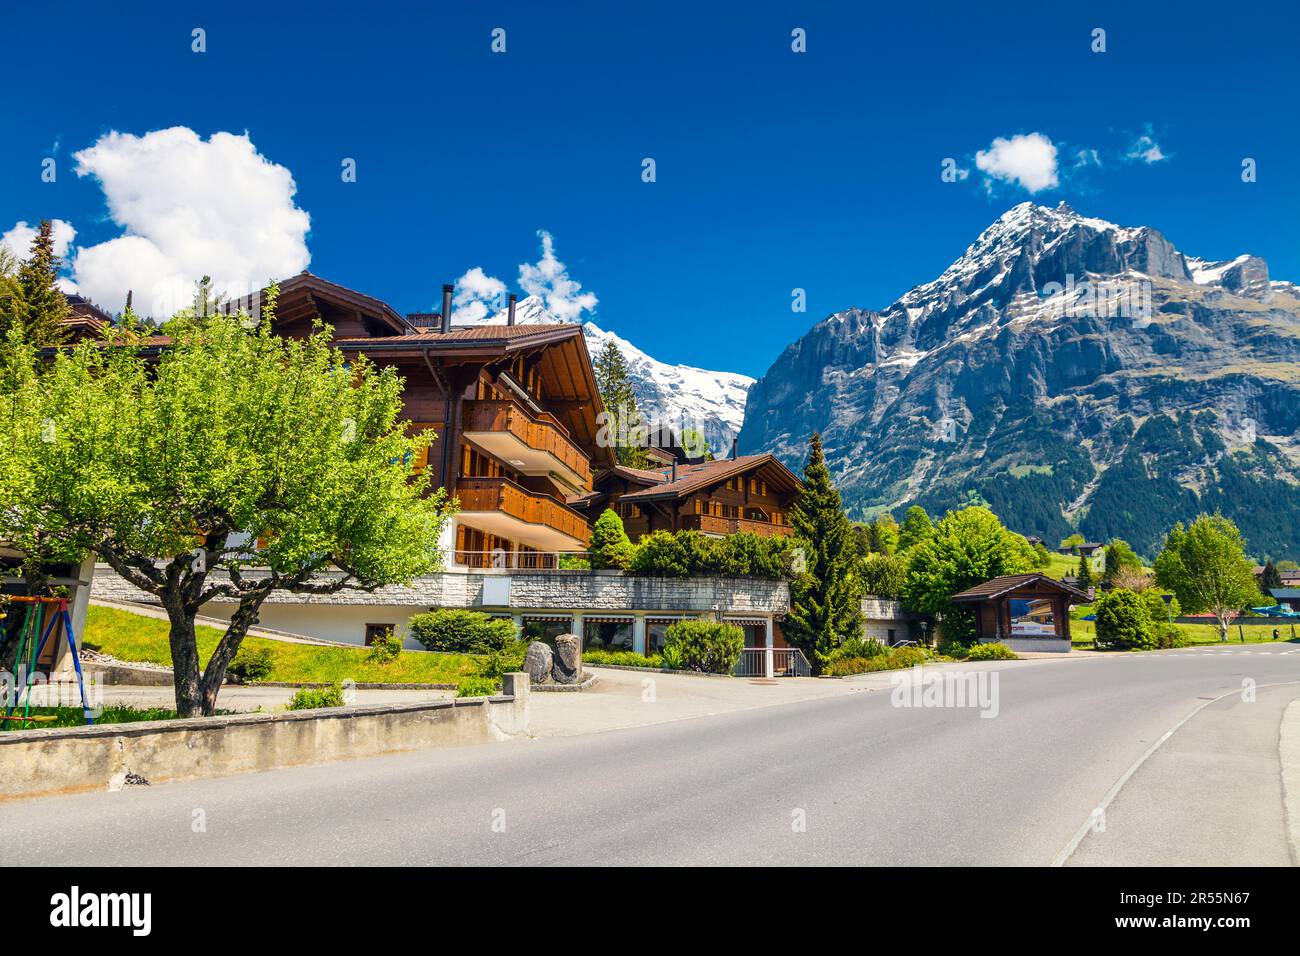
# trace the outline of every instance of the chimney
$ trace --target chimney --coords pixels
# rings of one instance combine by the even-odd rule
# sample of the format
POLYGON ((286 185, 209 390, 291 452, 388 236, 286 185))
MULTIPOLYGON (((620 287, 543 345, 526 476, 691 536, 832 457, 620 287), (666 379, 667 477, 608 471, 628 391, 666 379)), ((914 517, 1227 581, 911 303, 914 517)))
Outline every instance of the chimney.
POLYGON ((514 326, 516 322, 516 306, 517 294, 509 294, 508 307, 507 326, 514 326))
POLYGON ((444 333, 449 332, 451 328, 451 311, 452 295, 454 290, 454 286, 450 284, 442 284, 441 331, 444 333))
POLYGON ((678 478, 677 473, 677 460, 674 455, 671 466, 671 481, 676 482, 678 478))
POLYGON ((738 439, 735 437, 733 437, 730 453, 730 459, 735 460, 737 456, 737 445, 738 439))

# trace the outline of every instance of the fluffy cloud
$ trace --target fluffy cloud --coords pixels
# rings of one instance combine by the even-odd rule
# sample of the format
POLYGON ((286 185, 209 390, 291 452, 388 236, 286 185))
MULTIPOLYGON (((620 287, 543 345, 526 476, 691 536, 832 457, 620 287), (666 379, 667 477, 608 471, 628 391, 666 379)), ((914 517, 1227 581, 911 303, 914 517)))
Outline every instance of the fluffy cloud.
POLYGON ((519 282, 525 293, 539 297, 550 313, 563 321, 578 322, 583 311, 593 311, 598 303, 595 293, 581 291, 581 284, 569 276, 566 265, 555 257, 553 236, 542 229, 538 234, 542 241, 543 252, 541 260, 534 264, 523 263, 519 267, 519 282))
POLYGON ((209 274, 216 289, 237 296, 262 287, 269 279, 289 277, 305 268, 311 259, 305 242, 311 218, 294 204, 296 186, 289 170, 262 157, 247 135, 218 132, 205 140, 189 128, 175 127, 138 136, 110 131, 92 146, 74 154, 78 176, 94 176, 102 185, 111 219, 124 233, 101 244, 81 248, 72 263, 74 277, 83 294, 111 310, 119 308, 131 288, 137 310, 160 318, 189 302, 196 278, 209 274))
MULTIPOLYGON (((25 221, 18 221, 11 229, 0 235, 0 245, 6 246, 17 259, 26 259, 30 253, 32 243, 37 234, 38 225, 30 225, 25 221)), ((76 235, 76 229, 69 223, 60 219, 53 219, 52 226, 55 255, 61 258, 66 256, 76 235)))
POLYGON ((505 283, 499 279, 486 275, 481 267, 476 266, 468 271, 457 280, 453 303, 452 322, 464 324, 475 324, 483 322, 491 311, 498 311, 505 306, 507 290, 505 283))
POLYGON ((1046 135, 1035 132, 1027 134, 1018 134, 1008 138, 996 137, 987 150, 977 151, 975 165, 990 178, 1017 184, 1032 194, 1058 186, 1057 161, 1057 148, 1046 135))
MULTIPOLYGON (((538 233, 542 243, 542 255, 536 263, 521 263, 518 268, 518 282, 526 295, 536 297, 550 315, 562 321, 580 323, 583 313, 593 311, 598 303, 597 295, 589 291, 583 291, 581 283, 571 277, 565 264, 555 256, 553 235, 541 229, 538 233)), ((506 285, 499 279, 486 275, 480 267, 473 267, 457 280, 452 317, 454 323, 475 323, 498 320, 493 316, 505 306, 506 285)))
POLYGON ((1125 154, 1125 158, 1131 161, 1143 162, 1149 165, 1168 159, 1166 155, 1153 137, 1150 127, 1148 127, 1146 132, 1139 136, 1125 154))

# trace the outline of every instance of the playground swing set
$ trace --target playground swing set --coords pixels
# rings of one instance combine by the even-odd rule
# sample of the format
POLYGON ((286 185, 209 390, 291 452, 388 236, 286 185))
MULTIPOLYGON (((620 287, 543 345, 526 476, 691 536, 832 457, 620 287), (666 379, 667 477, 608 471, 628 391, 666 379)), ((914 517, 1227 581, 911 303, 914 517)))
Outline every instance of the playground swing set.
POLYGON ((6 596, 0 599, 0 621, 6 618, 8 605, 25 605, 25 615, 21 628, 14 669, 22 686, 11 688, 0 730, 8 730, 12 720, 26 726, 37 726, 57 720, 55 716, 31 714, 31 688, 34 674, 43 663, 53 664, 58 658, 60 640, 66 639, 76 672, 85 721, 88 726, 94 723, 86 692, 79 651, 69 611, 69 600, 65 597, 6 596), (21 706, 22 714, 16 713, 21 706))

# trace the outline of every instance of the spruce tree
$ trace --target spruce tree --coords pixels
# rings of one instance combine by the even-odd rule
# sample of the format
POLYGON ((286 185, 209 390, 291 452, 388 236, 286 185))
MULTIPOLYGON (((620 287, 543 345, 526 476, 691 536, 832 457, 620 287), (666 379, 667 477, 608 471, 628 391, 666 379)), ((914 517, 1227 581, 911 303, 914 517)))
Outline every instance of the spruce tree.
POLYGON ((647 464, 646 450, 639 438, 646 435, 646 426, 637 404, 625 358, 616 343, 610 340, 603 346, 594 363, 597 385, 606 417, 602 433, 615 449, 616 459, 620 465, 642 468, 647 464))
POLYGON ((1270 558, 1266 563, 1261 578, 1261 586, 1265 595, 1270 597, 1272 588, 1282 588, 1282 582, 1280 573, 1270 558))
POLYGON ((26 313, 21 284, 18 278, 19 260, 4 246, 0 244, 0 344, 6 339, 10 329, 16 321, 22 323, 26 313))
POLYGON ((1078 587, 1082 590, 1086 590, 1094 585, 1093 577, 1089 560, 1086 556, 1081 556, 1078 571, 1078 587))
POLYGON ((65 340, 67 333, 61 322, 72 314, 66 298, 57 285, 62 260, 55 254, 52 224, 49 220, 43 220, 33 241, 30 255, 18 270, 18 281, 21 288, 24 308, 22 318, 24 339, 38 346, 58 345, 65 340))
POLYGON ((821 673, 829 663, 831 654, 845 639, 862 636, 861 584, 853 569, 853 549, 851 543, 851 525, 842 508, 840 494, 833 484, 824 457, 820 435, 814 431, 811 441, 809 458, 804 470, 803 485, 790 510, 790 523, 806 549, 806 571, 791 583, 791 606, 784 625, 785 634, 792 643, 804 651, 815 673, 821 673))

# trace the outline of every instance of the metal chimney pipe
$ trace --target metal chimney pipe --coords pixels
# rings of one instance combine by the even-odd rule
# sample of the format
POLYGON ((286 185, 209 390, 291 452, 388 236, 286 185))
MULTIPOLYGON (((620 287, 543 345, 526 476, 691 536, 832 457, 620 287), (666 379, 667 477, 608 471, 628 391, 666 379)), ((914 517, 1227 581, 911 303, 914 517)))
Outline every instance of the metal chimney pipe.
POLYGON ((509 294, 508 307, 507 326, 514 326, 516 322, 516 306, 517 294, 509 294))
POLYGON ((730 459, 735 460, 737 456, 737 447, 738 439, 735 437, 733 437, 730 454, 730 459))
POLYGON ((442 284, 442 291, 441 322, 441 331, 444 333, 449 332, 451 328, 451 305, 454 288, 453 284, 442 284))
POLYGON ((674 455, 671 466, 671 481, 676 483, 677 479, 677 460, 674 455))

